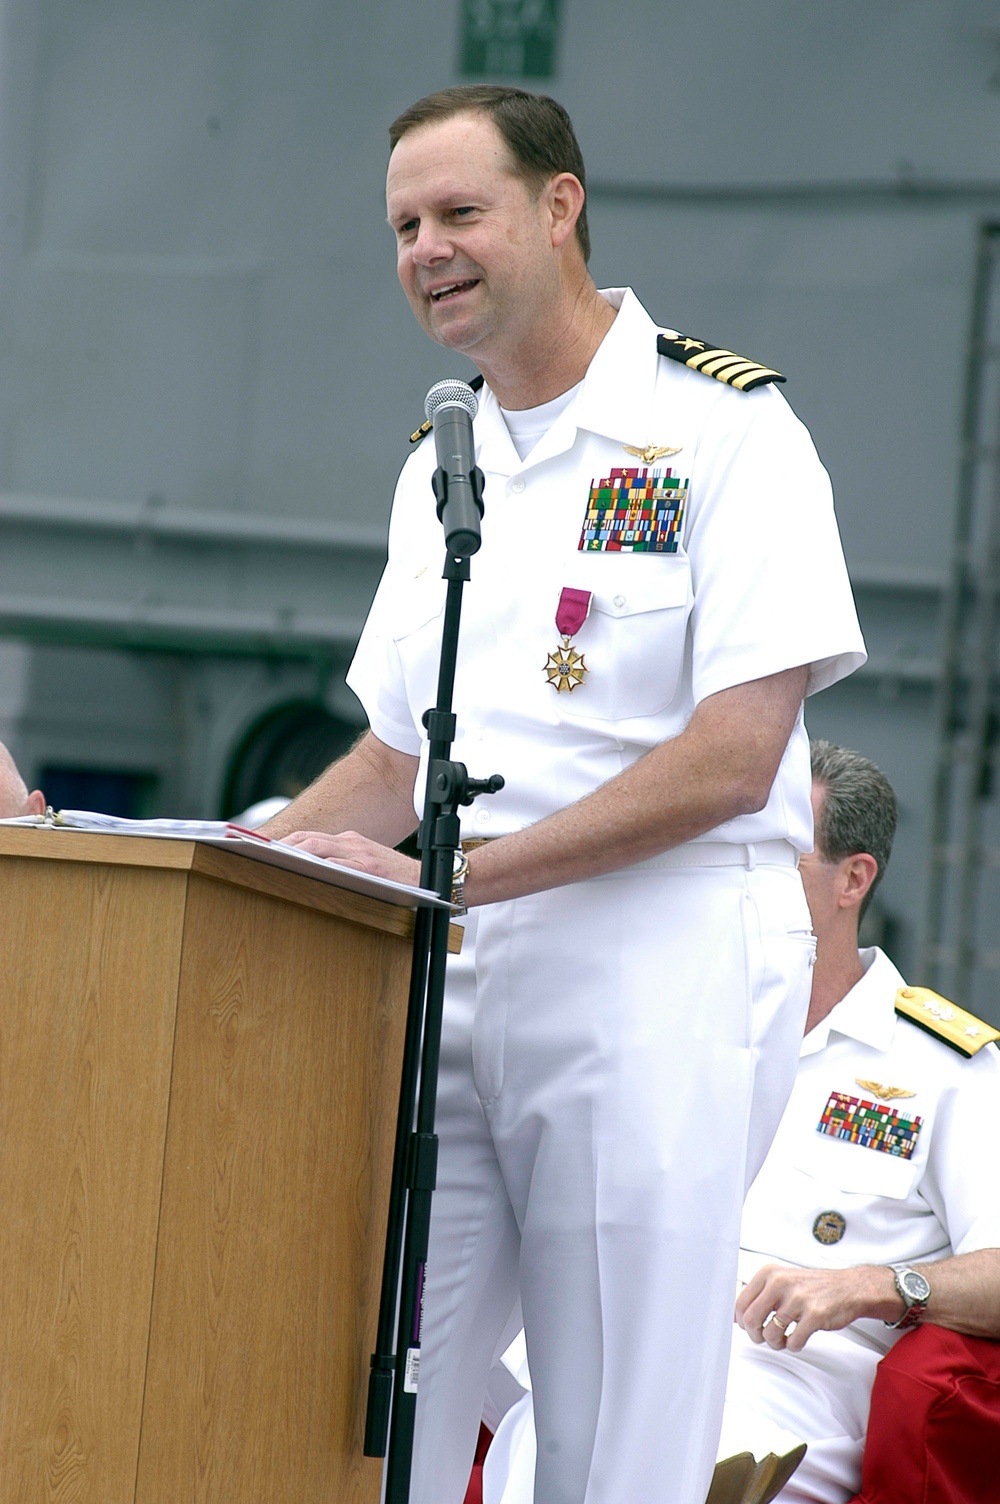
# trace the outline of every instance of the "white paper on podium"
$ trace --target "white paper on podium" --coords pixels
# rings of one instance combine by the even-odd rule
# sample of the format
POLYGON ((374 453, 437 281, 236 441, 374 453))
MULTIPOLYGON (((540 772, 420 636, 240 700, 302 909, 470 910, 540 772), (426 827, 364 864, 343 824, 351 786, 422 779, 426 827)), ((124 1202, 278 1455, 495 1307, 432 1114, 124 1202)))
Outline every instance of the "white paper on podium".
POLYGON ((42 816, 22 816, 0 820, 0 826, 28 826, 55 832, 81 831, 122 836, 194 841, 238 853, 244 857, 288 870, 403 907, 425 906, 450 909, 451 905, 429 890, 370 875, 223 821, 176 820, 172 819, 132 820, 96 812, 64 810, 42 816))

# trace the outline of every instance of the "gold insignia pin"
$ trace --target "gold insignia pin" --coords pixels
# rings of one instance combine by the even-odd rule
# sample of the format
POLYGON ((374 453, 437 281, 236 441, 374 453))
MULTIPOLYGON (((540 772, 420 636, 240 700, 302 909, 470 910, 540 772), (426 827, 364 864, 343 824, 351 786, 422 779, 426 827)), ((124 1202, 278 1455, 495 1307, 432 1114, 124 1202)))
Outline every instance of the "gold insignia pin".
POLYGON ((914 1091, 891 1085, 885 1085, 875 1081, 855 1077, 855 1083, 864 1090, 871 1092, 875 1097, 882 1101, 887 1101, 904 1098, 910 1098, 916 1095, 914 1091))
POLYGON ((623 444, 623 449, 627 454, 637 457, 647 464, 653 463, 659 459, 671 456, 681 452, 681 446, 673 447, 648 445, 644 448, 640 448, 623 444))
POLYGON ((698 350, 703 350, 707 347, 704 342, 695 340, 689 337, 678 339, 678 343, 682 346, 685 351, 698 350))
POLYGON ((812 1226, 812 1233, 815 1239, 826 1246, 832 1245, 840 1241, 846 1232, 847 1226, 846 1218, 836 1210, 830 1210, 819 1213, 812 1226))

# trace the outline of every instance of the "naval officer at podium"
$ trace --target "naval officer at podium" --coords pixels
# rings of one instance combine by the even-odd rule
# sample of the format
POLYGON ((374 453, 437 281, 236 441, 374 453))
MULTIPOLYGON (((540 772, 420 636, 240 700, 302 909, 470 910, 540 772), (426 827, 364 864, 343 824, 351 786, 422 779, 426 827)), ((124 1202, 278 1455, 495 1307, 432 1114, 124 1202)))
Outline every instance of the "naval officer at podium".
MULTIPOLYGON (((487 509, 465 602, 456 684, 457 760, 505 776, 504 791, 465 816, 466 851, 454 894, 469 909, 462 957, 449 962, 437 1125, 441 1147, 426 1285, 412 1495, 415 1504, 462 1504, 493 1350, 518 1295, 523 1309, 539 1439, 535 1497, 539 1504, 702 1504, 711 1474, 725 1382, 742 1197, 768 1145, 794 1075, 815 948, 796 861, 812 844, 809 755, 801 702, 865 660, 825 474, 806 431, 777 391, 777 371, 656 324, 629 289, 598 290, 589 274, 584 163, 562 106, 516 89, 471 86, 422 99, 392 124, 386 199, 400 282, 418 320, 435 342, 471 357, 484 378, 474 432, 487 509)), ((417 866, 391 848, 414 829, 423 783, 423 712, 434 703, 444 593, 432 442, 417 444, 401 474, 392 514, 388 563, 348 679, 367 710, 371 731, 266 829, 315 852, 381 874, 414 882, 417 866)))

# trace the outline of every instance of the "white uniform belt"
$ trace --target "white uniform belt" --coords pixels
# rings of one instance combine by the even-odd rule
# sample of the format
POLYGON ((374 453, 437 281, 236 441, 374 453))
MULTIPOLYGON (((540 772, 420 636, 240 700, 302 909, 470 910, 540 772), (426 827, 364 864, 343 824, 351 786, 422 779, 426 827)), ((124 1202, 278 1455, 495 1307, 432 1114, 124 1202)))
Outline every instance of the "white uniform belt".
MULTIPOLYGON (((785 839, 773 839, 756 843, 706 842, 689 842, 621 870, 630 871, 666 868, 739 866, 752 870, 758 865, 799 866, 799 853, 796 847, 785 839)), ((468 852, 496 837, 462 840, 462 850, 468 852)), ((604 875, 613 876, 613 872, 604 875)))
POLYGON ((630 866, 627 871, 681 867, 711 867, 740 866, 751 870, 760 865, 798 867, 800 853, 793 844, 782 838, 753 843, 739 843, 715 841, 687 843, 630 866))

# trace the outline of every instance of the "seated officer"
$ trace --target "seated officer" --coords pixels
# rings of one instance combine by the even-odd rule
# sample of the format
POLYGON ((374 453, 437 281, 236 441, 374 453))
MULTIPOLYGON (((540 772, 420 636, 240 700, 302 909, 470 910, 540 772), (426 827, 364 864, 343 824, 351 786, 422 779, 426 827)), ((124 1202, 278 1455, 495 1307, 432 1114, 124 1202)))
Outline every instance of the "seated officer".
MULTIPOLYGON (((1000 1184, 993 1160, 1000 1089, 999 1032, 924 988, 910 988, 880 949, 858 951, 858 924, 889 859, 896 820, 894 792, 877 767, 856 753, 820 741, 811 748, 817 849, 800 863, 819 947, 797 1080, 771 1150, 746 1200, 741 1231, 741 1268, 720 1457, 750 1450, 757 1458, 808 1442, 807 1456, 779 1496, 785 1504, 845 1504, 858 1489, 872 1384, 879 1361, 906 1329, 922 1321, 978 1338, 1000 1339, 1000 1184)), ((484 1504, 530 1504, 533 1455, 529 1393, 505 1415, 484 1464, 484 1504)))

